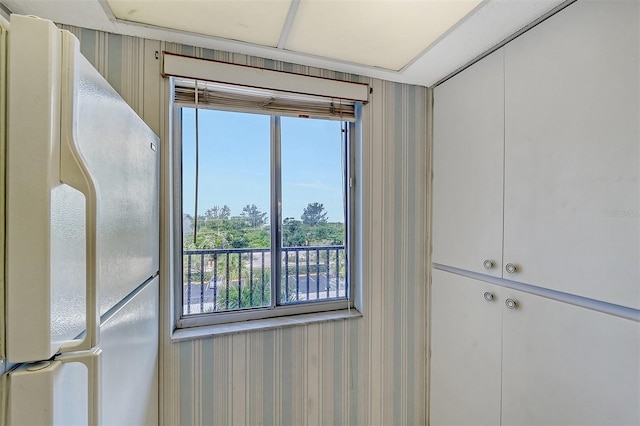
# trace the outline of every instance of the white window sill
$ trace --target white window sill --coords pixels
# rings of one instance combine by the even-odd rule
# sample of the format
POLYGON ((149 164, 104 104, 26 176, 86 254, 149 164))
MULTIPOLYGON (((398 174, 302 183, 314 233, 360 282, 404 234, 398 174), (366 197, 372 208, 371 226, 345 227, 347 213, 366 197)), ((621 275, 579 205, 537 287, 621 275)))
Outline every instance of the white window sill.
POLYGON ((246 321, 179 329, 175 329, 171 337, 173 342, 177 342, 246 332, 260 331, 317 323, 332 321, 358 318, 362 318, 362 313, 353 308, 341 310, 287 316, 246 321))

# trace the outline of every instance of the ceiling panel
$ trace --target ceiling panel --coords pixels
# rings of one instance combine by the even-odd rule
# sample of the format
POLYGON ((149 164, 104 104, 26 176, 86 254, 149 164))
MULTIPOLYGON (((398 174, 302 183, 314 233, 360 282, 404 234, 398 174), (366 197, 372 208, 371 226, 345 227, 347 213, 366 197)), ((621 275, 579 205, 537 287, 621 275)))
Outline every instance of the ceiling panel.
POLYGON ((325 0, 301 0, 285 45, 285 49, 297 52, 392 70, 400 70, 482 2, 482 0, 353 0, 347 1, 325 0))
POLYGON ((167 0, 160 1, 142 0, 106 0, 112 12, 117 19, 161 27, 176 30, 274 47, 277 45, 291 4, 291 0, 167 0))
MULTIPOLYGON (((340 42, 332 51, 342 59, 337 59, 273 47, 278 36, 272 35, 268 45, 251 42, 230 40, 219 35, 213 37, 188 30, 177 31, 157 26, 142 25, 126 20, 115 20, 105 0, 0 0, 10 10, 15 13, 39 16, 59 23, 109 32, 206 48, 260 57, 405 83, 431 86, 453 71, 459 68, 537 19, 567 6, 576 0, 486 0, 424 51, 407 66, 398 71, 381 67, 393 67, 399 64, 371 66, 359 65, 366 60, 345 54, 346 50, 364 50, 354 46, 357 39, 347 33, 351 28, 339 28, 335 15, 340 15, 344 9, 343 5, 353 2, 360 2, 362 9, 353 19, 365 19, 365 3, 383 0, 351 0, 335 1, 337 13, 330 14, 331 21, 318 26, 327 37, 333 37, 340 42)), ((188 13, 183 10, 183 20, 189 21, 194 17, 205 21, 205 30, 211 30, 214 17, 203 13, 188 13)), ((369 47, 369 54, 377 53, 381 57, 392 57, 400 54, 398 50, 369 47)), ((421 28, 408 30, 410 21, 402 31, 407 38, 419 40, 421 28)), ((255 19, 259 23, 267 19, 249 12, 244 16, 247 8, 243 7, 243 19, 255 19)), ((249 5, 252 0, 236 0, 220 2, 249 5)), ((154 6, 166 2, 184 3, 178 0, 152 1, 154 6)), ((279 21, 286 22, 283 16, 288 6, 281 9, 279 21)), ((313 48, 313 42, 325 44, 325 40, 315 40, 309 43, 313 48)), ((298 0, 284 2, 295 7, 298 0)), ((220 0, 200 0, 216 4, 220 0)), ((375 28, 388 32, 382 24, 375 28)), ((273 27, 273 33, 278 33, 274 27, 282 27, 279 23, 273 27)), ((299 16, 304 19, 304 6, 299 16)), ((0 8, 0 15, 8 17, 0 8)), ((419 3, 430 0, 414 0, 419 3)), ((380 21, 391 21, 390 17, 380 21)), ((454 3, 460 0, 448 0, 454 3)), ((422 25, 423 16, 419 16, 422 25)), ((114 4, 119 0, 111 0, 114 4)), ((328 0, 313 0, 320 2, 328 0)))

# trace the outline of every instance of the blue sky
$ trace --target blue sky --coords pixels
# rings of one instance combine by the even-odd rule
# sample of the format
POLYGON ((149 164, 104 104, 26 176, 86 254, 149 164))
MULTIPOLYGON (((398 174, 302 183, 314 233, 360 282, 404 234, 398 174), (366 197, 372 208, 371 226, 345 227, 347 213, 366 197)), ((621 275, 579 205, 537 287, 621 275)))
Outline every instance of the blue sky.
MULTIPOLYGON (((199 113, 199 183, 198 214, 202 213, 215 205, 229 205, 232 216, 239 215, 246 204, 256 204, 260 210, 269 213, 270 192, 270 117, 266 115, 240 113, 201 109, 199 113)), ((330 221, 344 222, 343 203, 343 166, 341 132, 341 123, 337 121, 281 117, 282 139, 282 206, 283 216, 299 219, 305 207, 312 202, 323 203, 330 221)), ((183 107, 183 211, 191 215, 194 211, 195 177, 195 109, 183 107)))

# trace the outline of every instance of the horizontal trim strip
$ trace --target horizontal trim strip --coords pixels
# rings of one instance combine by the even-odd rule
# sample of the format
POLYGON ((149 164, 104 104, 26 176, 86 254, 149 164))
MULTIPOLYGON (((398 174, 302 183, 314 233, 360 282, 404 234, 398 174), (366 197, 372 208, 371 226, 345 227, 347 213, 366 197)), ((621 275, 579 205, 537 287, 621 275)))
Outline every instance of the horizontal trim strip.
POLYGON ((631 320, 640 322, 640 310, 613 304, 593 299, 522 283, 495 277, 436 263, 432 263, 433 268, 497 285, 503 287, 521 291, 565 303, 631 320))
POLYGON ((162 72, 163 76, 181 77, 232 84, 249 87, 253 87, 319 96, 331 97, 365 102, 368 100, 369 88, 368 84, 347 82, 316 77, 233 64, 172 54, 167 52, 163 52, 163 59, 162 72))
POLYGON ((286 327, 339 320, 348 319, 359 318, 364 315, 355 309, 341 310, 281 317, 214 325, 189 328, 177 329, 172 334, 172 341, 175 342, 206 338, 214 336, 226 335, 247 332, 261 331, 286 327))
POLYGON ((233 322, 242 322, 303 314, 327 312, 341 310, 348 310, 353 308, 353 301, 345 298, 332 298, 283 304, 272 307, 268 306, 256 308, 251 308, 219 312, 215 312, 191 314, 184 314, 176 323, 176 328, 184 328, 223 324, 229 324, 233 322))

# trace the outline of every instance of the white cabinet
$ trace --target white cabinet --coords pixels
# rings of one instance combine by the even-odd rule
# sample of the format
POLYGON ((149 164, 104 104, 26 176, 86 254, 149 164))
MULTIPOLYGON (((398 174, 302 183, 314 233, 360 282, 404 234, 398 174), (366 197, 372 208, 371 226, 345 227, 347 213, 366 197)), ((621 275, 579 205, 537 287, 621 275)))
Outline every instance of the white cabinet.
POLYGON ((430 424, 577 425, 640 425, 640 260, 640 3, 636 0, 582 0, 571 5, 434 89, 433 263, 456 273, 433 270, 431 295, 430 424), (590 309, 595 308, 637 320, 626 319, 590 309), (483 260, 491 260, 493 268, 484 270, 483 260), (495 296, 486 301, 485 293, 495 296))
POLYGON ((508 289, 504 295, 517 301, 517 309, 503 309, 502 336, 502 424, 510 425, 640 425, 640 323, 549 299, 508 289))
POLYGON ((576 2, 436 88, 434 92, 434 141, 433 262, 636 309, 640 309, 640 118, 640 1, 577 1, 576 2), (483 269, 483 260, 492 260, 494 269, 483 269), (507 271, 508 264, 515 265, 515 271, 507 271))
POLYGON ((495 425, 628 425, 640 423, 640 323, 579 307, 434 269, 432 291, 430 425, 490 424, 495 425), (508 308, 506 302, 509 298, 516 303, 513 309, 508 308), (493 294, 493 300, 487 301, 484 293, 493 294))
POLYGON ((504 90, 503 55, 502 48, 436 88, 434 106, 434 157, 433 230, 432 239, 434 248, 433 262, 454 266, 495 276, 501 276, 502 262, 502 248, 504 117, 504 90), (484 266, 485 259, 493 263, 487 270, 484 266))
POLYGON ((505 149, 504 260, 520 267, 510 279, 624 306, 640 309, 640 63, 640 1, 578 1, 505 46, 505 149))
POLYGON ((500 287, 480 281, 475 281, 471 285, 468 279, 435 269, 432 275, 433 284, 431 290, 431 326, 430 425, 496 425, 500 423, 501 365, 501 310, 497 300, 500 287))

